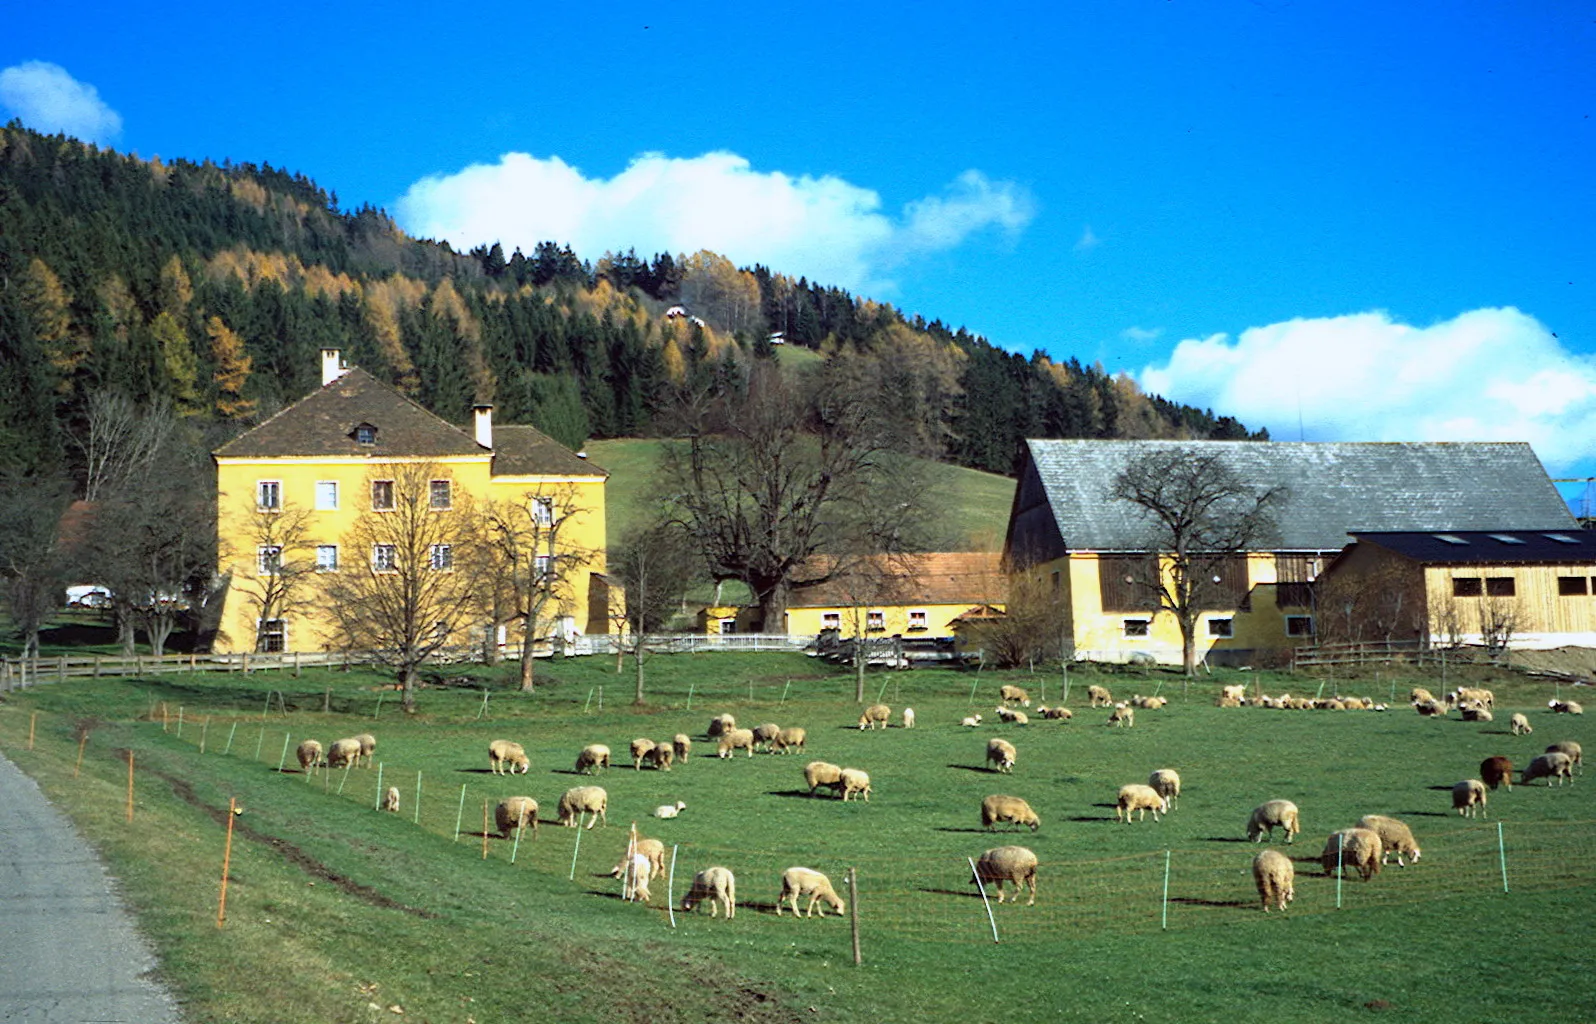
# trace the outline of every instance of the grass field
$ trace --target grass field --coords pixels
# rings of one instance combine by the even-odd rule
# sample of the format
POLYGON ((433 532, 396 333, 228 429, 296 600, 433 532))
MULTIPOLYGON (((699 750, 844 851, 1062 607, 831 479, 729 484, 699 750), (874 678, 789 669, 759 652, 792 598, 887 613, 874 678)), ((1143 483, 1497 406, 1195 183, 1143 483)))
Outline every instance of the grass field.
POLYGON ((0 709, 0 749, 36 777, 105 853, 158 948, 191 1021, 330 1021, 419 1020, 1034 1021, 1326 1021, 1349 1016, 1421 1021, 1589 1021, 1596 994, 1587 951, 1596 933, 1596 824, 1589 781, 1493 793, 1486 821, 1451 815, 1448 789, 1494 753, 1523 764, 1555 739, 1591 740, 1584 720, 1545 712, 1553 686, 1495 669, 1454 670, 1451 681, 1490 685, 1500 706, 1497 723, 1422 720, 1404 706, 1407 675, 1326 678, 1214 673, 1191 686, 1162 671, 1071 672, 1072 722, 959 728, 958 718, 977 709, 989 719, 1000 682, 1024 684, 1039 702, 1058 703, 1063 677, 925 670, 869 676, 870 696, 917 709, 918 728, 860 732, 848 673, 800 656, 682 655, 649 661, 649 705, 633 707, 628 679, 597 658, 543 663, 535 696, 497 688, 505 669, 475 669, 475 684, 427 689, 408 718, 372 677, 338 673, 57 684, 9 695, 0 709), (694 870, 719 862, 737 873, 740 913, 730 922, 668 911, 661 880, 650 908, 622 903, 607 870, 619 860, 629 822, 677 847, 676 898, 694 870), (1259 913, 1243 831, 1251 806, 1279 796, 1303 808, 1296 901, 1286 915, 1259 913), (1408 820, 1425 851, 1419 864, 1338 885, 1316 866, 1325 834, 1376 811, 1408 820), (853 966, 846 919, 779 920, 772 911, 782 869, 797 863, 826 871, 838 885, 856 868, 863 965, 853 966), (381 783, 402 789, 400 814, 377 813, 378 769, 310 776, 274 770, 302 737, 330 740, 366 730, 378 736, 381 783), (1008 841, 1032 847, 1041 859, 1037 905, 993 905, 998 944, 964 859, 1008 841), (711 713, 808 727, 808 753, 716 760, 701 737, 711 713), (1214 708, 1219 684, 1254 681, 1270 692, 1352 692, 1397 701, 1389 713, 1214 708), (1185 782, 1179 808, 1160 822, 1116 823, 1114 792, 1159 767, 1178 768, 1185 782), (806 795, 801 767, 815 757, 869 770, 875 791, 869 804, 806 795), (482 836, 483 802, 524 793, 540 801, 543 826, 520 842, 482 836), (1110 729, 1083 698, 1086 683, 1174 698, 1168 709, 1139 712, 1134 729, 1110 729), (609 825, 580 834, 552 823, 560 792, 591 781, 610 791, 609 825), (633 771, 626 750, 635 735, 663 739, 680 730, 699 740, 692 760, 670 772, 633 771), (1043 818, 1040 831, 981 833, 978 802, 994 791, 1024 796, 1043 818), (225 929, 214 923, 228 798, 241 802, 225 929), (508 779, 487 772, 486 744, 501 736, 524 743, 532 773, 508 779), (591 780, 570 772, 578 748, 595 741, 613 748, 617 766, 591 780), (1020 749, 1012 776, 986 770, 983 745, 1000 734, 1020 749), (126 750, 135 751, 136 819, 125 823, 126 750), (1504 723, 1511 709, 1529 713, 1537 732, 1513 738, 1504 723), (673 822, 646 818, 649 808, 681 798, 688 808, 673 822), (73 778, 79 736, 87 734, 80 778, 73 778))

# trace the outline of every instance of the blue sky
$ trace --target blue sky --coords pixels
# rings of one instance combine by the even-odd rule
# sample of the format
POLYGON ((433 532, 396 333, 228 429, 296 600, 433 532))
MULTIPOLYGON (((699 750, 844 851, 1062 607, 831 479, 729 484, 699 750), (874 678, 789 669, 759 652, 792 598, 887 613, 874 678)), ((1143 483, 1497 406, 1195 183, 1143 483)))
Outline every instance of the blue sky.
POLYGON ((976 5, 482 4, 449 10, 398 1, 382 5, 329 4, 313 15, 277 9, 167 3, 155 17, 131 4, 15 5, 0 36, 0 114, 151 156, 267 161, 309 174, 349 206, 369 202, 393 211, 408 229, 465 247, 500 239, 508 249, 555 237, 591 260, 611 248, 682 252, 706 248, 872 296, 982 334, 1001 346, 1100 363, 1170 397, 1216 408, 1287 439, 1529 439, 1555 475, 1596 475, 1596 10, 1589 3, 1195 3, 1179 0, 976 5))

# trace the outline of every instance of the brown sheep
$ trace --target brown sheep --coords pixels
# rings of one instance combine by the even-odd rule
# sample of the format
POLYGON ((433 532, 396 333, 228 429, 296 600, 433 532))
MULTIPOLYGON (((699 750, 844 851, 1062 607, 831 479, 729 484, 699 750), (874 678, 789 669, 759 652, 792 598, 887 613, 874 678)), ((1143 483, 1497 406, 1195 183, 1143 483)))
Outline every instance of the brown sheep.
POLYGON ((1009 822, 1022 826, 1029 826, 1034 833, 1039 827, 1039 818, 1036 813, 1023 798, 1005 795, 988 795, 983 800, 981 806, 981 820, 983 829, 990 829, 999 822, 1009 822))
POLYGON ((884 704, 874 704, 867 707, 859 719, 858 726, 861 731, 868 727, 872 730, 879 728, 884 729, 888 728, 891 715, 891 708, 884 704))
POLYGON ((1512 775, 1514 768, 1510 759, 1504 756, 1493 756, 1482 760, 1480 767, 1480 776, 1482 780, 1490 789, 1494 790, 1505 784, 1509 792, 1512 787, 1512 775))
POLYGON ((526 796, 512 796, 499 801, 495 808, 494 819, 498 833, 503 838, 508 838, 517 829, 529 827, 535 838, 538 822, 538 804, 533 798, 526 796))
POLYGON ((1354 827, 1331 833, 1321 856, 1321 862, 1327 876, 1334 876, 1339 866, 1343 872, 1349 867, 1355 868, 1363 880, 1367 881, 1380 872, 1383 858, 1383 847, 1379 834, 1370 829, 1354 827))
POLYGON ((1294 898, 1294 866, 1290 858, 1275 850, 1265 849, 1255 856, 1252 863, 1252 870, 1264 912, 1268 913, 1272 905, 1283 912, 1294 898))
POLYGON ((1005 902, 1004 882, 1012 882, 1015 887, 1015 900, 1027 886, 1031 895, 1027 905, 1034 905, 1036 896, 1036 875, 1038 860, 1033 851, 1019 846, 1005 846, 985 850, 975 863, 975 883, 984 889, 985 883, 995 883, 998 903, 1005 902))

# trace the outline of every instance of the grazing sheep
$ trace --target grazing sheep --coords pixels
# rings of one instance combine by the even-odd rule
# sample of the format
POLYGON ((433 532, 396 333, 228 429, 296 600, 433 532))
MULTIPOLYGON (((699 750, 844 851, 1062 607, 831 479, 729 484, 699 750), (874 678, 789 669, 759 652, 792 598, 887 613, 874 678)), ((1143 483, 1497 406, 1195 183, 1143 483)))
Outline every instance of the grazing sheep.
POLYGON ((348 767, 354 765, 358 765, 360 757, 360 746, 359 741, 353 738, 335 740, 328 749, 326 763, 329 768, 348 767))
POLYGON ((983 800, 981 806, 982 828, 989 829, 999 822, 1010 822, 1022 826, 1029 826, 1034 833, 1039 827, 1039 817, 1023 798, 1005 795, 988 795, 983 800))
POLYGON ((1096 684, 1088 686, 1088 694, 1091 708, 1111 706, 1114 702, 1110 691, 1106 688, 1096 684))
POLYGON ((1560 752, 1550 752, 1536 756, 1522 772, 1521 784, 1526 785, 1535 779, 1544 777, 1550 780, 1555 779, 1560 787, 1566 777, 1571 785, 1573 761, 1568 754, 1560 752))
POLYGON ((1168 807, 1165 798, 1150 786, 1139 784, 1129 784, 1119 788, 1116 805, 1116 819, 1120 819, 1127 823, 1131 821, 1133 812, 1141 811, 1140 820, 1145 820, 1147 810, 1152 811, 1155 822, 1159 821, 1161 813, 1167 813, 1168 807))
POLYGON ((1285 833, 1287 845, 1292 843, 1296 834, 1300 831, 1299 809, 1293 802, 1286 800, 1270 800, 1256 807, 1251 813, 1247 829, 1247 838, 1258 843, 1266 834, 1272 842, 1274 827, 1281 827, 1285 833))
POLYGON ((631 754, 635 770, 640 770, 644 760, 650 755, 656 745, 653 740, 646 738, 635 738, 630 745, 631 754))
MULTIPOLYGON (((630 857, 631 876, 629 883, 624 881, 622 899, 647 903, 651 902, 651 894, 647 886, 656 872, 648 857, 638 851, 630 857)), ((611 871, 611 877, 624 878, 628 865, 628 860, 623 856, 622 862, 611 871)))
POLYGON ((397 813, 400 808, 401 795, 397 786, 390 786, 386 791, 382 802, 381 809, 386 812, 397 813))
POLYGON ((1038 862, 1036 855, 1028 848, 1017 846, 1004 846, 985 850, 975 862, 975 883, 984 888, 985 883, 995 883, 998 903, 1005 902, 1004 882, 1013 882, 1016 902, 1022 890, 1029 887, 1030 897, 1027 905, 1034 905, 1036 896, 1036 873, 1038 862))
POLYGON ((690 737, 684 733, 678 733, 673 738, 672 743, 675 759, 680 762, 684 762, 688 759, 692 745, 690 737))
POLYGON ((1493 756, 1482 760, 1480 767, 1480 777, 1490 789, 1494 790, 1505 784, 1510 792, 1512 785, 1512 775, 1514 768, 1510 759, 1504 756, 1493 756))
POLYGON ((494 813, 495 825, 501 838, 509 838, 513 831, 523 828, 530 827, 535 838, 537 830, 538 803, 532 798, 527 796, 512 796, 497 802, 494 813))
MULTIPOLYGON (((785 870, 782 875, 782 888, 776 904, 777 916, 781 916, 783 904, 790 901, 794 917, 799 915, 798 902, 801 897, 809 896, 806 916, 813 916, 817 901, 823 901, 839 914, 845 913, 845 903, 837 894, 828 877, 822 873, 798 865, 785 870)), ((821 916, 825 917, 825 907, 821 906, 821 916)))
MULTIPOLYGON (((633 846, 633 850, 635 855, 644 857, 648 862, 652 875, 663 875, 665 868, 664 856, 665 852, 665 846, 661 840, 650 838, 638 838, 633 846)), ((624 855, 621 862, 612 873, 612 877, 619 877, 624 871, 626 865, 624 855)))
POLYGON ((814 761, 805 766, 804 775, 810 794, 814 795, 815 788, 822 786, 834 789, 840 794, 842 786, 841 776, 842 768, 834 764, 822 761, 814 761))
POLYGON ((1563 713, 1577 715, 1582 715, 1583 711, 1582 707, 1579 703, 1572 701, 1563 701, 1554 699, 1548 702, 1548 706, 1553 713, 1563 713))
POLYGON ((321 743, 313 739, 308 739, 299 744, 295 751, 302 772, 314 773, 322 760, 323 750, 321 743))
POLYGON ((747 751, 747 756, 752 757, 754 753, 755 735, 753 729, 731 729, 721 735, 717 747, 717 756, 723 759, 729 757, 738 749, 743 749, 747 751))
POLYGON ((1481 780, 1469 779, 1456 783, 1452 789, 1452 807, 1463 817, 1486 816, 1487 788, 1481 780))
POLYGON ((871 791, 871 781, 869 775, 864 771, 852 768, 842 768, 841 773, 841 799, 846 802, 852 794, 861 796, 865 802, 869 802, 871 791))
POLYGON ((1333 832, 1328 838, 1321 860, 1326 876, 1335 875, 1338 865, 1343 872, 1349 867, 1356 868, 1362 880, 1367 881, 1380 872, 1383 861, 1383 848, 1379 834, 1371 829, 1356 827, 1333 832))
POLYGON ((1448 712, 1448 706, 1438 700, 1430 700, 1417 702, 1413 705, 1418 714, 1422 717, 1446 717, 1448 712))
POLYGON ((967 716, 961 719, 960 725, 963 727, 977 727, 982 720, 982 716, 976 713, 975 715, 967 716))
POLYGON ((1006 740, 993 738, 988 741, 986 749, 986 763, 989 765, 996 764, 998 772, 1008 773, 1012 771, 1017 760, 1017 752, 1014 746, 1006 740))
POLYGON ((653 814, 656 818, 665 819, 676 818, 681 811, 685 809, 686 805, 684 801, 679 801, 672 805, 662 805, 655 808, 653 814))
POLYGON ((1221 699, 1232 699, 1239 703, 1245 699, 1247 687, 1243 684, 1238 684, 1234 685, 1227 685, 1222 688, 1221 695, 1221 699))
POLYGON ((520 743, 501 739, 489 743, 490 767, 494 774, 504 775, 519 772, 525 775, 529 770, 529 759, 520 743))
POLYGON ((1583 774, 1582 746, 1576 741, 1559 741, 1547 747, 1545 753, 1563 753, 1568 755, 1572 760, 1574 766, 1578 773, 1583 774))
POLYGON ((1283 912, 1294 898, 1294 866, 1290 858, 1275 850, 1264 849, 1252 859, 1252 871, 1264 912, 1269 912, 1271 905, 1283 912))
POLYGON ((672 745, 668 743, 657 743, 649 752, 647 756, 650 764, 657 770, 670 771, 674 758, 674 750, 672 745))
POLYGON ((914 728, 915 722, 915 713, 913 709, 907 707, 903 709, 902 716, 903 728, 908 729, 914 728))
POLYGON ((370 768, 374 762, 374 750, 377 742, 374 736, 368 732, 352 737, 360 743, 360 754, 365 763, 366 767, 370 768))
POLYGON ((736 728, 735 717, 728 713, 723 713, 712 718, 706 731, 706 735, 710 738, 715 738, 736 728))
POLYGON ((1493 722, 1493 713, 1481 704, 1471 702, 1460 705, 1460 711, 1463 722, 1493 722))
POLYGON ((859 729, 863 730, 868 727, 873 730, 879 727, 883 729, 887 729, 891 713, 890 707, 884 704, 873 704, 865 709, 864 713, 860 716, 858 724, 859 729))
POLYGON ((586 826, 589 830, 601 819, 607 828, 607 793, 602 787, 592 786, 581 786, 569 789, 562 795, 558 807, 558 819, 562 825, 569 827, 580 827, 584 813, 593 815, 586 826))
POLYGON ((1421 687, 1414 687, 1410 692, 1410 703, 1414 704, 1435 701, 1433 694, 1427 688, 1421 687))
POLYGON ((1108 726, 1129 727, 1134 727, 1134 709, 1125 704, 1116 704, 1107 723, 1108 726))
POLYGON ((1528 719, 1523 713, 1515 713, 1511 716, 1510 723, 1510 730, 1513 735, 1527 735, 1533 732, 1533 728, 1528 719))
POLYGON ((608 768, 610 764, 611 753, 608 745, 598 744, 591 744, 580 751, 575 764, 575 771, 584 774, 591 774, 599 768, 608 768))
POLYGON ((1166 810, 1172 810, 1178 802, 1181 786, 1181 780, 1178 772, 1172 769, 1158 769, 1150 774, 1147 785, 1153 789, 1165 800, 1166 810))
POLYGON ((801 752, 805 749, 807 736, 806 729, 799 727, 790 727, 781 730, 774 742, 774 748, 784 754, 790 750, 795 749, 801 752))
POLYGON ((767 752, 774 752, 774 744, 781 734, 781 728, 776 723, 763 723, 753 729, 755 747, 763 746, 767 752))
POLYGON ((1382 863, 1386 863, 1394 854, 1400 867, 1405 867, 1408 859, 1416 863, 1422 853, 1408 825, 1391 817, 1379 815, 1366 815, 1357 822, 1357 827, 1373 831, 1379 836, 1382 846, 1382 863))
POLYGON ((711 906, 711 917, 715 917, 720 909, 724 909, 726 919, 730 920, 735 915, 735 878, 730 870, 721 866, 712 866, 696 873, 689 889, 682 899, 682 910, 691 913, 699 904, 707 901, 711 906))
POLYGON ((1009 684, 1003 684, 1000 688, 1000 700, 1006 703, 1017 703, 1027 707, 1030 705, 1030 699, 1026 690, 1020 687, 1009 684))
POLYGON ((1064 707, 1055 707, 1049 708, 1045 706, 1040 706, 1037 711, 1044 719, 1053 720, 1070 720, 1074 717, 1071 709, 1064 707))

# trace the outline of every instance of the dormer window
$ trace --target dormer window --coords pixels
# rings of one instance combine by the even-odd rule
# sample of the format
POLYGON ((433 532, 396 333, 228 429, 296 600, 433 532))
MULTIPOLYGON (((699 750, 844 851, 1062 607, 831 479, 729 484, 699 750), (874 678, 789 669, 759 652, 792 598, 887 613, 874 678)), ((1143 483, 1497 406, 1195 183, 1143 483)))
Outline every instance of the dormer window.
POLYGON ((371 424, 363 423, 356 426, 354 433, 354 438, 357 443, 364 446, 370 446, 376 444, 377 434, 377 428, 371 424))

